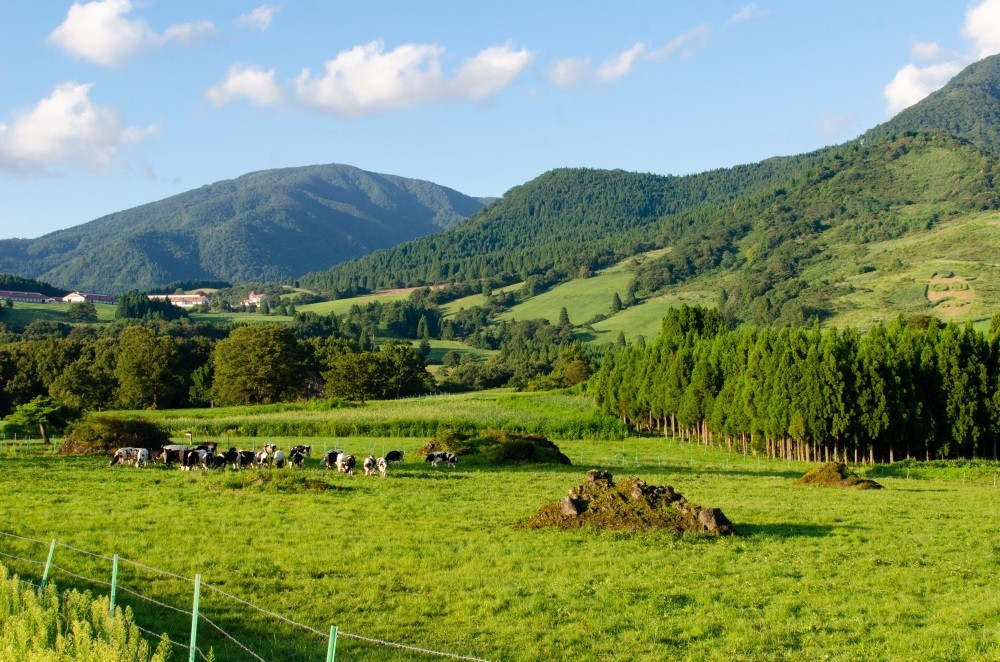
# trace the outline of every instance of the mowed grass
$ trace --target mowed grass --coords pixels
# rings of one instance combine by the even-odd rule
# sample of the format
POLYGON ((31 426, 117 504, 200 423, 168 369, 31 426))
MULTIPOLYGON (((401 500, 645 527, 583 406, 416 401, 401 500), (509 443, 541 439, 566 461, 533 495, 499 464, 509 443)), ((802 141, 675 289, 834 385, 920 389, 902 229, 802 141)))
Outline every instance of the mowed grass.
POLYGON ((392 301, 400 301, 408 299, 411 291, 404 292, 376 293, 369 295, 308 304, 295 307, 298 312, 314 312, 320 315, 342 315, 348 313, 353 305, 359 305, 363 307, 370 303, 376 302, 386 303, 392 301))
MULTIPOLYGON (((54 538, 81 549, 122 556, 187 577, 200 572, 204 582, 324 633, 334 624, 345 632, 441 651, 495 660, 782 659, 997 659, 1000 654, 1000 595, 995 582, 1000 565, 1000 491, 990 483, 882 478, 885 491, 854 491, 793 484, 807 466, 747 458, 656 438, 606 442, 564 441, 560 445, 577 467, 460 465, 456 471, 434 470, 411 454, 424 439, 338 439, 344 450, 361 455, 373 444, 407 448, 407 462, 384 478, 346 477, 311 466, 301 473, 270 471, 191 473, 163 469, 108 468, 104 459, 0 452, 0 514, 7 530, 44 541, 54 538), (541 505, 558 499, 596 467, 672 486, 698 504, 723 508, 741 535, 726 539, 680 538, 660 530, 640 533, 517 529, 541 505)), ((211 620, 266 659, 322 660, 326 641, 205 589, 201 607, 211 620)), ((191 584, 125 563, 119 577, 124 587, 189 609, 191 584)), ((190 625, 185 617, 119 592, 120 601, 139 605, 138 622, 186 643, 190 625)), ((337 650, 343 659, 425 659, 416 654, 341 637, 337 650)), ((55 565, 92 578, 110 572, 106 562, 59 547, 55 565)), ((48 547, 0 538, 0 551, 44 559, 48 547)), ((203 623, 204 645, 213 644, 219 659, 246 659, 203 623)), ((10 561, 20 573, 40 572, 40 566, 10 561)), ((71 586, 76 579, 57 570, 53 580, 71 586)))

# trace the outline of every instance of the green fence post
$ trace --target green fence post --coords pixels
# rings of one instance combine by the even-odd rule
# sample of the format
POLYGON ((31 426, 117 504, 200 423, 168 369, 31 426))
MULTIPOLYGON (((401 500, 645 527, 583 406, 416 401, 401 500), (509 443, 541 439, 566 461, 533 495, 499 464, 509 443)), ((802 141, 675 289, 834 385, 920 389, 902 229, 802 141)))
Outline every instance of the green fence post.
POLYGON ((338 630, 336 626, 331 626, 330 631, 330 635, 327 654, 327 662, 334 662, 336 653, 336 649, 338 630))
POLYGON ((40 586, 43 591, 45 587, 52 563, 56 541, 54 538, 51 543, 40 586))
POLYGON ((118 561, 119 559, 118 554, 114 554, 113 559, 112 578, 111 582, 109 615, 112 619, 114 617, 116 602, 117 574, 118 576, 118 561))
POLYGON ((196 662, 196 650, 197 629, 199 609, 200 591, 200 574, 196 574, 194 582, 194 593, 192 615, 192 621, 190 641, 190 647, 189 662, 196 662))

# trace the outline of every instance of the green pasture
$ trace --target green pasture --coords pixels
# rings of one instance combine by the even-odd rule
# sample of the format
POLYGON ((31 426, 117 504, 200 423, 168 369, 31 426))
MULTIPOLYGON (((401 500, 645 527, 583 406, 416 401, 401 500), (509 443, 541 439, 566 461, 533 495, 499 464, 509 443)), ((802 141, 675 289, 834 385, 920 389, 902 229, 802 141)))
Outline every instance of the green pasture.
MULTIPOLYGON (((0 310, 0 320, 7 326, 20 329, 26 326, 33 321, 38 320, 73 323, 69 316, 69 311, 72 304, 63 302, 51 303, 32 303, 15 301, 13 308, 0 310)), ((95 304, 99 322, 110 322, 114 320, 116 306, 107 304, 95 304)))
POLYGON ((602 271, 589 278, 576 279, 560 284, 513 307, 501 315, 500 319, 545 319, 554 324, 558 322, 561 309, 566 307, 571 324, 580 325, 586 323, 598 314, 611 314, 614 295, 616 291, 623 300, 627 296, 628 286, 634 276, 633 271, 625 265, 618 265, 602 271))
POLYGON ((410 291, 399 293, 376 293, 369 295, 308 304, 295 307, 298 312, 314 312, 320 315, 342 315, 348 313, 352 306, 357 305, 363 306, 377 301, 383 303, 409 299, 410 291))
MULTIPOLYGON (((0 553, 38 561, 3 560, 26 578, 39 574, 51 538, 74 548, 142 563, 120 565, 119 585, 163 603, 190 609, 192 584, 154 569, 189 578, 198 572, 213 587, 325 634, 333 623, 343 632, 439 651, 493 660, 798 659, 985 660, 1000 658, 1000 593, 996 589, 1000 544, 994 534, 1000 515, 1000 491, 986 471, 972 479, 887 476, 881 466, 867 472, 887 487, 877 492, 794 485, 807 466, 742 456, 659 438, 559 442, 576 466, 491 466, 460 463, 456 470, 432 469, 413 455, 425 438, 353 438, 301 440, 318 449, 328 441, 358 455, 403 447, 407 459, 384 479, 341 475, 318 468, 318 452, 302 472, 271 470, 191 472, 153 468, 108 467, 106 458, 71 458, 10 445, 0 452, 0 514, 6 531, 43 541, 43 545, 0 536, 0 553), (721 507, 740 533, 728 539, 681 537, 662 531, 631 533, 518 529, 540 505, 562 498, 593 467, 672 486, 696 504, 721 507)), ((201 609, 214 623, 265 659, 323 660, 326 639, 260 612, 212 589, 203 589, 201 609)), ((62 587, 92 588, 81 577, 110 579, 109 562, 58 546, 52 580, 62 587)), ((138 623, 186 644, 191 623, 182 615, 119 590, 119 603, 133 607, 138 623)), ((342 659, 401 660, 430 658, 341 636, 337 656, 342 659)), ((212 645, 218 659, 246 659, 226 638, 204 625, 201 646, 212 645)))
MULTIPOLYGON (((442 305, 441 310, 445 318, 451 318, 460 310, 464 308, 468 309, 473 307, 487 305, 486 297, 480 293, 460 298, 442 305)), ((494 294, 504 293, 520 289, 524 283, 517 283, 499 288, 493 290, 494 294)))

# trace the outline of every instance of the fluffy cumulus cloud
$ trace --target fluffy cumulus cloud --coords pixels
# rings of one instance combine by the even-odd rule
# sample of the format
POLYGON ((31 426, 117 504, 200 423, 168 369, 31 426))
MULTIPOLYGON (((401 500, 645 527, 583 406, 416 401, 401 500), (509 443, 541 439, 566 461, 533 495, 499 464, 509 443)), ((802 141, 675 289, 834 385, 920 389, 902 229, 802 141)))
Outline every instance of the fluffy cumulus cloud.
POLYGON ((387 52, 382 41, 374 41, 339 53, 334 59, 327 61, 322 75, 314 76, 309 69, 304 69, 295 81, 296 97, 305 105, 345 117, 355 117, 409 107, 444 99, 482 100, 508 87, 532 61, 534 54, 526 50, 516 50, 509 44, 484 50, 465 62, 454 77, 448 78, 444 73, 441 61, 445 49, 431 44, 405 44, 387 52))
POLYGON ((236 20, 236 25, 239 27, 264 31, 268 30, 275 14, 280 10, 280 6, 270 5, 261 5, 247 14, 239 16, 236 20))
POLYGON ((943 86, 956 74, 972 62, 1000 52, 1000 0, 984 0, 968 8, 962 30, 963 36, 969 40, 972 49, 966 54, 954 56, 934 42, 924 42, 913 45, 913 57, 921 63, 911 63, 901 68, 884 88, 884 95, 887 101, 886 113, 890 116, 916 103, 943 86))
POLYGON ((163 33, 157 33, 142 19, 128 17, 134 8, 131 0, 96 0, 83 3, 73 2, 64 21, 50 33, 49 40, 74 57, 105 66, 114 66, 120 64, 130 56, 142 50, 162 46, 171 41, 189 44, 197 41, 215 32, 215 26, 211 22, 182 23, 169 26, 163 33))
POLYGON ((117 109, 96 104, 90 98, 91 85, 72 82, 65 82, 58 85, 49 96, 41 100, 33 107, 17 113, 9 124, 0 124, 0 169, 17 174, 34 174, 45 173, 53 166, 66 163, 97 171, 105 170, 114 164, 123 148, 137 144, 155 132, 154 128, 127 127, 117 109))
POLYGON ((220 106, 241 99, 247 99, 253 104, 262 106, 273 105, 281 101, 282 97, 282 92, 276 81, 275 70, 271 69, 266 71, 259 67, 236 65, 231 66, 225 78, 217 85, 210 88, 206 91, 206 96, 213 105, 220 106))

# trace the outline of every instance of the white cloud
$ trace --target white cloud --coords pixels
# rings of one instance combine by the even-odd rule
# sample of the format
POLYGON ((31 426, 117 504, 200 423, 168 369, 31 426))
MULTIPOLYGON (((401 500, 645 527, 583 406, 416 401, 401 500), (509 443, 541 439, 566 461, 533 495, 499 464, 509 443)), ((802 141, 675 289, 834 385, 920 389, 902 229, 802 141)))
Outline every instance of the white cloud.
POLYGON ((507 43, 503 46, 488 47, 463 64, 451 84, 451 94, 456 97, 476 100, 485 99, 505 89, 521 74, 534 59, 535 54, 525 49, 514 50, 511 44, 507 43))
POLYGON ((977 5, 968 9, 965 24, 962 30, 963 35, 972 40, 975 50, 974 59, 981 59, 994 54, 1000 53, 1000 0, 985 0, 977 5))
POLYGON ((953 56, 948 51, 935 42, 917 42, 912 47, 912 54, 915 59, 934 62, 942 62, 953 56))
POLYGON ((245 98, 256 105, 273 105, 281 101, 282 95, 281 90, 275 79, 275 70, 271 69, 266 71, 259 67, 236 64, 230 67, 224 80, 206 91, 206 96, 213 105, 220 106, 234 101, 240 98, 245 98))
POLYGON ((280 7, 275 5, 261 5, 250 12, 237 18, 235 22, 238 27, 267 31, 275 14, 280 11, 280 7))
POLYGON ((119 112, 115 108, 94 104, 89 96, 92 85, 72 82, 59 83, 49 96, 39 101, 34 107, 17 113, 10 124, 0 124, 0 169, 19 174, 33 174, 44 173, 52 166, 62 163, 68 163, 94 170, 104 170, 113 165, 122 149, 137 144, 157 131, 154 127, 144 128, 126 126, 119 112))
POLYGON ((647 58, 654 61, 666 60, 678 53, 683 57, 689 57, 707 45, 712 29, 706 24, 702 24, 680 34, 665 45, 648 53, 647 58))
POLYGON ((942 86, 962 69, 962 64, 955 62, 947 62, 925 67, 919 67, 913 64, 907 65, 898 71, 891 82, 884 87, 884 94, 888 102, 887 113, 893 115, 906 108, 918 102, 942 86))
POLYGON ((612 82, 630 74, 636 61, 645 49, 645 45, 638 43, 632 47, 607 60, 597 71, 597 77, 604 82, 612 82))
POLYGON ((738 12, 729 18, 725 23, 732 24, 750 21, 756 19, 764 17, 770 14, 770 10, 760 9, 756 4, 752 3, 745 6, 738 12))
POLYGON ((943 86, 966 66, 972 62, 1000 52, 1000 0, 984 0, 968 8, 961 33, 971 41, 972 51, 966 55, 950 56, 935 43, 919 43, 914 45, 913 52, 915 59, 929 60, 936 63, 922 67, 911 63, 901 68, 884 88, 883 92, 887 101, 886 114, 891 116, 916 103, 943 86))
POLYGON ((346 117, 354 117, 414 106, 433 101, 451 98, 479 100, 495 94, 510 85, 532 60, 535 55, 527 50, 516 51, 509 45, 485 49, 464 63, 454 79, 447 79, 443 72, 441 61, 445 49, 431 44, 405 44, 386 52, 382 41, 374 41, 339 53, 335 58, 326 62, 323 75, 315 76, 306 68, 296 79, 296 97, 306 105, 346 117))
POLYGON ((87 3, 74 2, 68 11, 66 19, 49 34, 49 40, 76 58, 90 61, 105 66, 113 66, 121 63, 131 55, 145 49, 159 47, 173 40, 186 44, 192 43, 215 31, 214 25, 208 22, 172 24, 163 34, 157 33, 142 19, 128 17, 134 7, 130 0, 95 0, 87 3))
POLYGON ((590 63, 590 58, 568 58, 559 61, 555 64, 549 74, 549 78, 552 83, 558 86, 563 87, 572 85, 583 82, 593 77, 593 72, 590 63))
POLYGON ((639 58, 645 51, 645 45, 638 43, 631 47, 609 58, 595 69, 592 65, 590 58, 569 58, 558 61, 553 67, 548 76, 550 81, 555 85, 563 87, 583 83, 610 83, 618 80, 630 74, 639 58))

